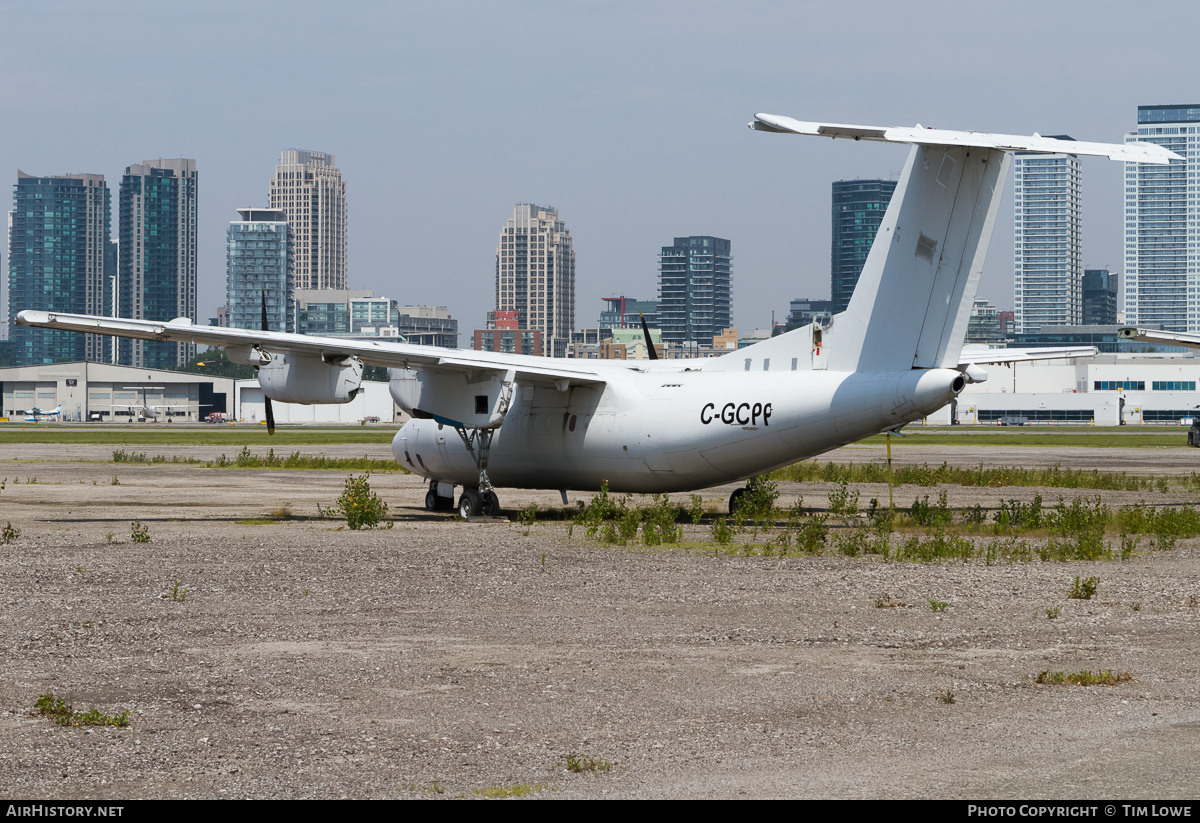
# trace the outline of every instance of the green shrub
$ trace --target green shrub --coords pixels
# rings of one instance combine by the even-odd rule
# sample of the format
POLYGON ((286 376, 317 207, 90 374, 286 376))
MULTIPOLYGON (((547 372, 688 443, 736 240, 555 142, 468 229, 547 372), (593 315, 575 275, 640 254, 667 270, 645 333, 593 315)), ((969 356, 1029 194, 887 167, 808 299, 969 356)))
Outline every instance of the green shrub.
MULTIPOLYGON (((369 488, 369 472, 357 477, 351 476, 347 478, 343 492, 336 502, 335 511, 340 512, 345 519, 348 527, 352 530, 377 527, 387 516, 387 505, 369 488)), ((386 526, 390 529, 390 523, 386 526)))

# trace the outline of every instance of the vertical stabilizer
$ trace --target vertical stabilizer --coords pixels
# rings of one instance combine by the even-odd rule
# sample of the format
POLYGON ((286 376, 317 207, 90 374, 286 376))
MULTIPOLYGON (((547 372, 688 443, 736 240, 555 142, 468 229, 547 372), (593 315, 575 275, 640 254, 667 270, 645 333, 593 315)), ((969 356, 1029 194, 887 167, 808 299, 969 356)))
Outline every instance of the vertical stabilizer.
POLYGON ((981 274, 1006 177, 1008 154, 1002 150, 959 146, 914 146, 845 313, 835 318, 829 341, 831 369, 852 371, 956 367, 978 281, 981 274))
POLYGON ((869 371, 957 367, 975 293, 995 222, 1011 151, 1105 156, 1115 160, 1164 165, 1181 157, 1153 143, 1104 144, 1043 137, 908 127, 885 127, 799 121, 779 115, 757 114, 750 125, 753 130, 860 141, 908 143, 913 147, 846 311, 833 317, 830 327, 822 331, 822 344, 831 371, 869 371))

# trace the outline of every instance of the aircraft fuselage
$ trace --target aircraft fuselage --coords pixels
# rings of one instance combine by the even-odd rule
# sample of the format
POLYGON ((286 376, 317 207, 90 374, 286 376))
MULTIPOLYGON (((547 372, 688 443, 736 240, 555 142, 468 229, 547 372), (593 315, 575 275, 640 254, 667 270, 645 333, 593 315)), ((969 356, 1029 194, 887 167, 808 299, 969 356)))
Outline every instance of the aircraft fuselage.
MULTIPOLYGON (((511 407, 493 438, 487 472, 496 487, 597 490, 606 480, 611 491, 649 493, 692 490, 738 480, 826 452, 885 429, 919 419, 948 403, 963 388, 964 376, 954 369, 934 369, 899 372, 653 372, 623 374, 598 387, 576 386, 566 390, 518 383, 511 407)), ((412 419, 401 428, 393 440, 393 455, 407 469, 428 478, 470 487, 478 483, 477 465, 454 428, 431 419, 412 419)))

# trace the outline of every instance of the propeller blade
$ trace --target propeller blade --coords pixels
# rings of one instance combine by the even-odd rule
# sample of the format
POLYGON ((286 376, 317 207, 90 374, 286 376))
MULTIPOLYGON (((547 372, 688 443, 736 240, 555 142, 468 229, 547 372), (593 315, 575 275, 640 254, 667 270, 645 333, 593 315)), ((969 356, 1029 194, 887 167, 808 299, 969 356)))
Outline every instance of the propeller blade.
MULTIPOLYGON (((273 436, 275 429, 275 422, 271 399, 264 394, 264 400, 265 412, 268 434, 273 436)), ((261 292, 261 321, 262 331, 269 331, 269 327, 265 293, 265 286, 261 292)))
POLYGON ((641 320, 641 324, 648 352, 648 356, 650 360, 657 360, 658 356, 654 346, 648 326, 643 314, 639 311, 639 316, 641 320))

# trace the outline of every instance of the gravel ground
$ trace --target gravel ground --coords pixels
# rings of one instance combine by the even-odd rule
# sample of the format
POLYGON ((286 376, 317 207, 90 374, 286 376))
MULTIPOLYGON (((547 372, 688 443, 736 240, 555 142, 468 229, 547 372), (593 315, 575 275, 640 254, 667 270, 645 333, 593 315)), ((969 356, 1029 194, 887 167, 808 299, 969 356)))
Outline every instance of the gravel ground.
MULTIPOLYGON (((731 557, 694 549, 608 548, 568 534, 563 524, 463 523, 419 509, 424 485, 412 475, 376 474, 370 480, 399 518, 391 531, 350 532, 318 519, 260 525, 238 524, 288 502, 297 516, 313 515, 339 495, 345 474, 102 464, 112 447, 5 447, 0 458, 0 522, 10 521, 22 536, 0 549, 0 794, 9 798, 472 797, 491 787, 532 786, 540 797, 734 797, 1193 798, 1200 794, 1199 540, 1123 563, 901 564, 860 559, 731 557), (59 728, 30 710, 44 692, 66 697, 78 710, 131 711, 129 728, 59 728), (1045 670, 1128 670, 1134 679, 1114 687, 1039 686, 1031 680, 1045 670), (1069 600, 1066 592, 1076 575, 1101 579, 1095 600, 1069 600), (568 755, 612 764, 594 774, 567 771, 568 755), (131 543, 130 520, 147 525, 152 543, 131 543), (44 462, 50 449, 68 450, 73 462, 44 462), (187 599, 170 599, 176 578, 187 599), (874 608, 881 596, 902 606, 874 608), (930 599, 950 603, 935 614, 930 599)), ((904 462, 1046 465, 1162 473, 1191 472, 1189 449, 929 449, 896 449, 904 462)), ((951 505, 994 505, 1006 498, 1076 496, 1069 490, 951 488, 951 505)), ((783 501, 823 506, 830 484, 783 484, 783 501)), ((1108 502, 1187 502, 1191 496, 1175 491, 1101 493, 1108 502)), ((557 493, 503 491, 506 506, 557 505, 557 493)), ((222 449, 151 447, 138 450, 211 458, 222 449)), ((831 460, 878 459, 882 448, 841 449, 831 460)), ((327 454, 387 456, 386 446, 320 449, 327 454)), ((900 487, 899 506, 939 490, 900 487)), ((886 496, 886 487, 863 485, 861 497, 886 496)), ((715 505, 728 497, 729 487, 704 493, 715 505)))

